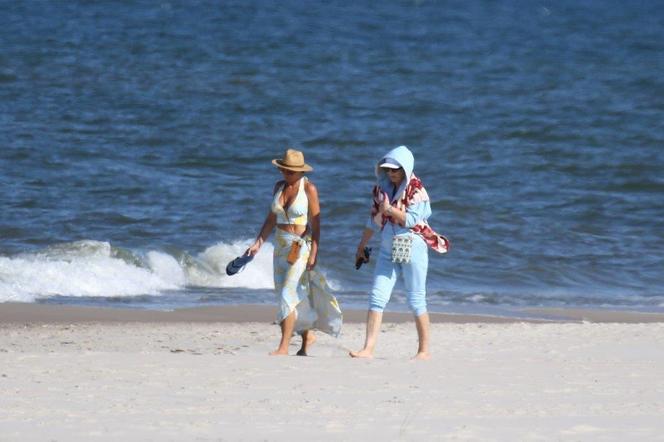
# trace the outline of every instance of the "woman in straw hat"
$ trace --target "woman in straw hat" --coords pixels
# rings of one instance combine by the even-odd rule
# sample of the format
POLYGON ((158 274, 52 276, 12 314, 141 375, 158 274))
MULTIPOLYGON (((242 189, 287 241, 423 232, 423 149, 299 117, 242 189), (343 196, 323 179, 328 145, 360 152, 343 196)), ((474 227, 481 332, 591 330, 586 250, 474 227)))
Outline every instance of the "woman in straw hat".
POLYGON ((305 163, 303 153, 293 149, 287 149, 283 158, 271 161, 282 173, 283 179, 275 183, 271 208, 255 241, 246 253, 255 256, 276 226, 273 262, 275 290, 279 306, 277 320, 281 327, 282 336, 278 348, 270 355, 287 355, 291 337, 294 331, 302 335, 302 345, 297 355, 307 355, 308 346, 315 340, 312 329, 318 329, 336 337, 340 332, 342 317, 338 303, 331 294, 324 278, 314 270, 317 261, 320 232, 320 211, 318 194, 315 186, 304 174, 313 170, 311 166, 305 163))
POLYGON ((368 260, 364 250, 375 229, 380 228, 381 244, 374 272, 373 287, 370 294, 365 343, 362 350, 350 353, 351 357, 364 358, 372 358, 381 324, 383 311, 390 297, 398 276, 402 276, 407 293, 408 304, 415 317, 419 343, 416 359, 429 359, 429 319, 426 303, 426 280, 428 264, 428 247, 439 253, 446 253, 449 247, 448 240, 432 230, 426 220, 431 214, 429 198, 421 181, 414 175, 414 156, 406 146, 399 146, 386 154, 378 163, 375 170, 377 178, 377 183, 373 190, 373 197, 371 217, 368 221, 357 249, 356 259, 364 262, 368 260))

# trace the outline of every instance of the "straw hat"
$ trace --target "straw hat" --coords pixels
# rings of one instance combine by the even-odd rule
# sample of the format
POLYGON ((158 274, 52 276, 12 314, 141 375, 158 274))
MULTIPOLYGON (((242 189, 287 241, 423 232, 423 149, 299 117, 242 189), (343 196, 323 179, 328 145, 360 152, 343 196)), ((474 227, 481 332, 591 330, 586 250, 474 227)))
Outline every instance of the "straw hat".
POLYGON ((308 172, 314 170, 311 166, 305 163, 303 153, 299 151, 292 149, 287 149, 284 155, 283 159, 273 159, 271 163, 280 168, 298 172, 308 172))

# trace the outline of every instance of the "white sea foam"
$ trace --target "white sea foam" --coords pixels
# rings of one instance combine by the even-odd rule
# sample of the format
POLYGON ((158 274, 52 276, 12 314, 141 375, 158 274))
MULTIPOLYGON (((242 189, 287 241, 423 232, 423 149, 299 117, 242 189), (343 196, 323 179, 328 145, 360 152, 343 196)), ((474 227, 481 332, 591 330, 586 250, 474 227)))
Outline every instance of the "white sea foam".
POLYGON ((175 287, 181 287, 186 285, 187 281, 185 273, 176 259, 170 255, 164 253, 153 251, 149 251, 146 256, 149 266, 153 274, 161 280, 171 284, 175 287))
POLYGON ((487 298, 483 295, 479 294, 477 294, 470 296, 468 299, 468 301, 475 303, 481 303, 485 302, 487 298))
POLYGON ((0 257, 0 302, 29 302, 58 295, 78 297, 118 297, 144 295, 158 295, 164 291, 181 289, 187 286, 248 288, 253 289, 272 289, 272 244, 266 243, 256 258, 245 267, 244 271, 231 277, 226 275, 225 270, 227 263, 244 252, 250 243, 250 239, 229 244, 220 243, 210 247, 196 257, 185 256, 179 260, 169 254, 159 251, 149 251, 142 257, 133 253, 114 250, 108 242, 86 240, 49 247, 39 252, 11 257, 0 257))
POLYGON ((243 254, 251 244, 252 240, 242 240, 231 244, 219 243, 208 248, 197 257, 200 263, 214 270, 214 273, 207 272, 205 273, 188 271, 188 279, 191 285, 211 287, 232 287, 258 289, 274 289, 273 276, 273 264, 272 260, 273 248, 272 243, 265 243, 259 252, 249 264, 238 274, 228 277, 225 272, 226 265, 235 258, 243 254))
MULTIPOLYGON (((162 251, 150 250, 143 254, 115 248, 106 242, 88 240, 51 246, 38 252, 9 257, 0 257, 0 302, 29 302, 54 296, 91 297, 125 297, 141 295, 159 295, 165 291, 183 289, 187 287, 273 289, 273 245, 269 242, 264 244, 257 256, 238 274, 231 276, 226 275, 225 268, 230 261, 244 253, 253 240, 246 239, 227 244, 222 242, 209 247, 198 255, 182 254, 176 257, 162 251)), ((325 270, 319 266, 318 270, 324 275, 333 290, 339 290, 340 284, 327 276, 325 270)))
POLYGON ((23 302, 30 302, 36 299, 58 295, 87 297, 110 296, 132 296, 142 294, 156 294, 164 290, 179 288, 175 283, 161 278, 147 268, 142 268, 111 256, 111 249, 109 243, 98 243, 99 247, 91 251, 85 247, 95 242, 81 243, 81 248, 77 254, 74 247, 68 249, 59 254, 53 249, 49 249, 47 253, 27 254, 12 258, 0 258, 0 302, 12 301, 23 302))

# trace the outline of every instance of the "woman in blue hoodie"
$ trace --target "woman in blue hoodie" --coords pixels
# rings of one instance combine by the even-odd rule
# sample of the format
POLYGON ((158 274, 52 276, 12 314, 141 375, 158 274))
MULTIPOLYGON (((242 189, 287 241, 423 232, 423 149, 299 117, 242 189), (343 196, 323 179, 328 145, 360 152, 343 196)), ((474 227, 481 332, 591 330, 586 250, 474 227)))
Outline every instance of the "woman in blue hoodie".
POLYGON ((407 293, 408 304, 415 317, 419 343, 416 359, 426 359, 430 358, 429 347, 429 318, 426 305, 426 278, 428 266, 428 246, 440 253, 448 252, 449 243, 446 238, 436 233, 428 226, 427 219, 432 213, 427 193, 421 182, 414 174, 414 158, 412 152, 405 146, 399 146, 386 154, 378 163, 376 169, 377 183, 373 190, 372 215, 365 228, 357 250, 356 258, 366 262, 368 258, 364 251, 376 228, 380 228, 381 242, 374 273, 373 287, 370 294, 365 345, 360 351, 350 353, 351 357, 372 358, 382 320, 383 311, 389 300, 398 275, 402 276, 407 293))

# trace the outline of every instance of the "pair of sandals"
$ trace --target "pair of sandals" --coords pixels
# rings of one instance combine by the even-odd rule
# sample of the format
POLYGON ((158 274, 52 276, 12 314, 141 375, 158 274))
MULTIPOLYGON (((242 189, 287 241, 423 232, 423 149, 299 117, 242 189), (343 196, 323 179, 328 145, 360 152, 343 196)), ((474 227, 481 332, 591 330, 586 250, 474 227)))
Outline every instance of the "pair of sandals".
POLYGON ((226 274, 229 276, 235 275, 244 269, 244 268, 249 262, 253 260, 254 256, 246 254, 236 258, 227 264, 226 269, 226 274))
MULTIPOLYGON (((241 272, 248 263, 253 260, 253 255, 246 254, 236 258, 227 264, 226 269, 226 275, 231 276, 241 272)), ((368 247, 365 247, 364 250, 365 259, 358 258, 355 264, 355 268, 358 269, 365 263, 369 263, 370 256, 372 249, 368 247)))

